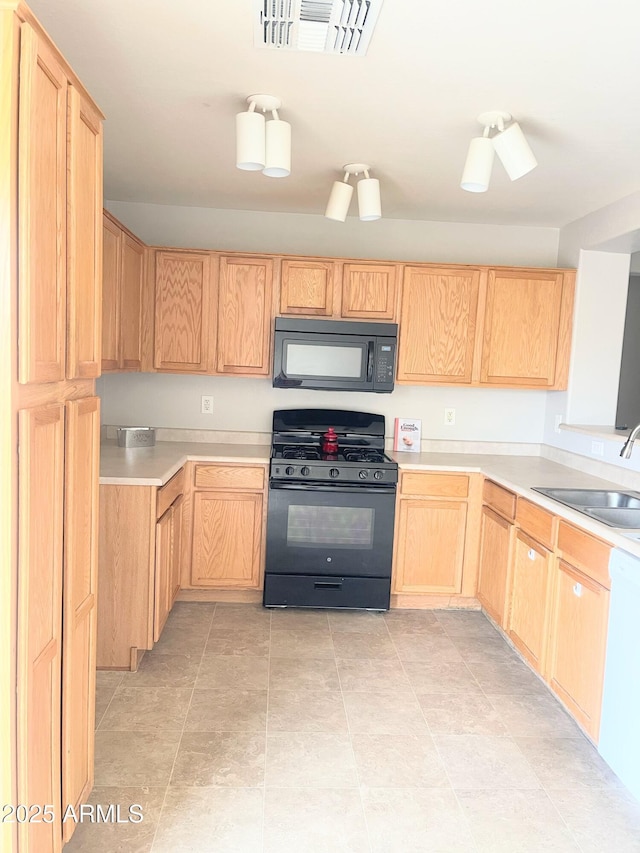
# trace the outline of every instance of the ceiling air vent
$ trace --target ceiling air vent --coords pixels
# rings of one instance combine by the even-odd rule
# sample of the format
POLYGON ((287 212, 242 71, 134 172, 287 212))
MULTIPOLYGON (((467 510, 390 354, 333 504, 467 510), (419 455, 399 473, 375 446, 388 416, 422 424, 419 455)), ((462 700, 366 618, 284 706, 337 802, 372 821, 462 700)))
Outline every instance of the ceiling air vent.
POLYGON ((362 55, 366 53, 383 0, 254 0, 257 17, 254 43, 256 47, 264 47, 278 49, 343 54, 362 55))

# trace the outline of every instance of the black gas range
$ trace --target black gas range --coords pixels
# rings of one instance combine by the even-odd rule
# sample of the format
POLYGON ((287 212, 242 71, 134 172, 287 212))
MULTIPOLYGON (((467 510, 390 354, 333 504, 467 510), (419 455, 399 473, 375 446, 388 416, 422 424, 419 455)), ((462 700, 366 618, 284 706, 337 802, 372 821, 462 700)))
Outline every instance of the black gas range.
POLYGON ((396 487, 398 476, 398 465, 384 453, 385 420, 383 415, 341 410, 312 409, 274 411, 267 526, 267 545, 264 602, 265 606, 389 609, 396 487), (323 437, 330 427, 335 431, 338 447, 331 452, 322 451, 323 437))

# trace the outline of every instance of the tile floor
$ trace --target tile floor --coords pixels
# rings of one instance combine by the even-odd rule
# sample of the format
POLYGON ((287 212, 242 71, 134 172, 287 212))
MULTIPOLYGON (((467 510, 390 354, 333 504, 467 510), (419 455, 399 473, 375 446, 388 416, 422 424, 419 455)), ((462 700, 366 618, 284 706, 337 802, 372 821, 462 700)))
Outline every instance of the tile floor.
POLYGON ((66 850, 70 853, 209 853, 327 853, 464 852, 485 853, 629 853, 640 850, 640 809, 549 692, 479 612, 393 611, 385 615, 354 612, 267 611, 257 606, 178 603, 157 646, 143 658, 139 673, 98 673, 95 787, 91 803, 120 803, 123 819, 131 802, 142 805, 145 820, 138 824, 81 824, 66 850))

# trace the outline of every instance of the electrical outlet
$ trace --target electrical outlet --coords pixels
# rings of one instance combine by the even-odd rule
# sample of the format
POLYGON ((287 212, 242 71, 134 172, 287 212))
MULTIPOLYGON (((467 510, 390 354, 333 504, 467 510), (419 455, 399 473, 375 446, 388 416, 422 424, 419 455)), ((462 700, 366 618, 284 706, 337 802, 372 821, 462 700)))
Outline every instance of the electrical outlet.
POLYGON ((556 416, 555 414, 554 425, 554 431, 559 434, 561 432, 560 428, 560 424, 563 423, 563 415, 561 414, 557 414, 556 416))
POLYGON ((591 445, 591 451, 592 455, 604 456, 604 442, 602 441, 592 440, 591 445))
POLYGON ((201 400, 201 414, 213 414, 213 396, 202 395, 201 400))
POLYGON ((444 408, 444 425, 455 425, 455 418, 456 412, 455 408, 444 408))

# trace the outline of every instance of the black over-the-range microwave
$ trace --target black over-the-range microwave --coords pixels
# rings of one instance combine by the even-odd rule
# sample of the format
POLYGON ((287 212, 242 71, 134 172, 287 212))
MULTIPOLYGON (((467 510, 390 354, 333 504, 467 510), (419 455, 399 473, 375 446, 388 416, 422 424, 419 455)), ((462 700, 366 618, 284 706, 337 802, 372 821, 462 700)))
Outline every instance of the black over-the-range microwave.
POLYGON ((276 318, 273 379, 273 387, 389 393, 393 390, 398 329, 397 324, 362 322, 358 321, 306 320, 291 318, 276 318))

